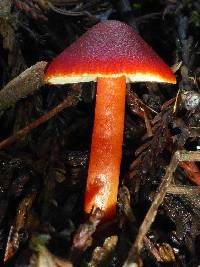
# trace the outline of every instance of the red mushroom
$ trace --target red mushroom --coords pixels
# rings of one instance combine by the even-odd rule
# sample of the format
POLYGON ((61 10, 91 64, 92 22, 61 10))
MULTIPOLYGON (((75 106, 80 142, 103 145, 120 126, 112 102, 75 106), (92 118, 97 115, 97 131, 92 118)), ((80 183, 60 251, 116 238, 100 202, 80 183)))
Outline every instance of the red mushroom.
POLYGON ((122 149, 124 122, 125 96, 126 82, 145 82, 143 81, 155 82, 176 83, 175 77, 170 69, 163 61, 130 26, 118 21, 105 21, 96 25, 89 30, 70 46, 63 51, 48 67, 45 74, 45 80, 49 83, 60 84, 96 81, 97 87, 95 115, 90 157, 85 197, 84 210, 86 214, 91 213, 93 209, 100 208, 104 213, 104 221, 114 217, 116 213, 116 207, 122 149))

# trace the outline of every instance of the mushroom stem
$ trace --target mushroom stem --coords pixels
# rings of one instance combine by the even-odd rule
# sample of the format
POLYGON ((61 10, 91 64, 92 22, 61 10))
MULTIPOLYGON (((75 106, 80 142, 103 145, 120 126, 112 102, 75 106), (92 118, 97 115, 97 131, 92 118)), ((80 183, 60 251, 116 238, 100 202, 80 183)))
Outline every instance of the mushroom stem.
POLYGON ((97 87, 96 102, 95 115, 92 139, 91 149, 88 173, 85 197, 84 210, 87 215, 99 207, 104 212, 104 216, 103 220, 107 220, 113 218, 116 213, 116 208, 121 159, 122 155, 122 145, 123 139, 124 119, 125 101, 126 83, 126 78, 123 76, 115 78, 97 78, 97 87))

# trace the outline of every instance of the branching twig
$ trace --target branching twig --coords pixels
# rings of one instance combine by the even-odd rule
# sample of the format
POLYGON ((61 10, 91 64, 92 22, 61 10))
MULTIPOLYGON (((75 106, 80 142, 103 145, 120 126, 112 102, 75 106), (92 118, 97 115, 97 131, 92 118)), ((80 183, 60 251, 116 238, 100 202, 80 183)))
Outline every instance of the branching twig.
POLYGON ((170 184, 172 179, 172 175, 176 168, 178 163, 178 152, 176 153, 175 153, 168 167, 165 175, 163 178, 162 182, 159 187, 155 195, 155 196, 154 200, 143 221, 142 225, 141 225, 137 236, 135 242, 130 250, 128 258, 124 265, 124 267, 132 266, 130 265, 138 261, 139 253, 142 247, 144 237, 145 237, 150 227, 156 216, 158 209, 164 198, 167 192, 167 190, 170 184))
POLYGON ((142 247, 144 238, 149 230, 149 229, 155 218, 159 207, 163 201, 165 196, 168 192, 173 177, 173 173, 174 173, 179 163, 179 162, 188 161, 200 161, 200 154, 199 152, 191 151, 177 151, 173 156, 169 165, 167 168, 165 175, 156 193, 153 201, 141 225, 136 238, 135 242, 131 248, 127 259, 123 267, 137 266, 136 262, 140 261, 139 260, 139 254, 142 247))

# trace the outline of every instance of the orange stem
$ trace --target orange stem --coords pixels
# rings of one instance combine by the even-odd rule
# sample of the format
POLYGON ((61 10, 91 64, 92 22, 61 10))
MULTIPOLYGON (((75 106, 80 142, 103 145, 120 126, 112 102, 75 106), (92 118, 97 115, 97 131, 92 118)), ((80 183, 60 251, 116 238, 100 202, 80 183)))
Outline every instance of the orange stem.
POLYGON ((99 207, 104 212, 104 216, 103 220, 107 220, 113 218, 116 213, 116 208, 121 159, 122 155, 122 146, 123 138, 124 120, 125 100, 126 84, 126 80, 124 76, 123 77, 111 78, 98 78, 97 83, 97 88, 96 103, 94 124, 92 140, 90 157, 87 181, 85 196, 84 210, 87 215, 99 207))

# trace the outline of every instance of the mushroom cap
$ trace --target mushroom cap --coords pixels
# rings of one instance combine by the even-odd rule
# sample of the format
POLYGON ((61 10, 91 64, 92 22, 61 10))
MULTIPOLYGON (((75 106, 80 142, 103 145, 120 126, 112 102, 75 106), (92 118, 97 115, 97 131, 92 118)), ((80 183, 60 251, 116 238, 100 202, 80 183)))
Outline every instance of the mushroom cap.
POLYGON ((60 84, 84 82, 95 81, 99 77, 113 77, 126 76, 126 82, 142 82, 146 81, 172 83, 176 83, 176 79, 170 68, 165 63, 141 37, 127 24, 113 20, 108 20, 95 25, 85 33, 51 62, 46 70, 44 78, 46 82, 54 84, 60 84))

